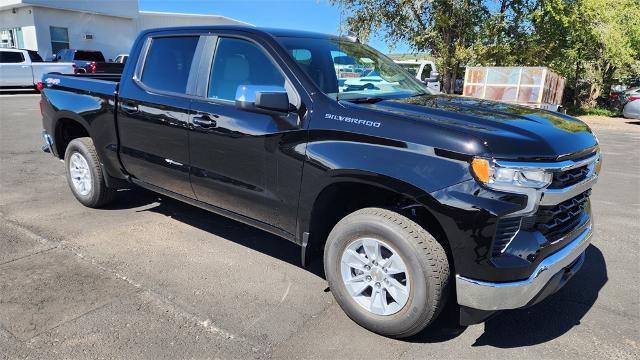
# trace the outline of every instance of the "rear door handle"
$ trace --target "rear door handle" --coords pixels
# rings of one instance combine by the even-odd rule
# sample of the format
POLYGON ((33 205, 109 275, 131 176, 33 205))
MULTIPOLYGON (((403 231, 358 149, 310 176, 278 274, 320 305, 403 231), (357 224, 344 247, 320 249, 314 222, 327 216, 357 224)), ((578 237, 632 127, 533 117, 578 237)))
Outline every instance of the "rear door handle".
POLYGON ((134 113, 138 111, 138 106, 133 104, 121 103, 120 106, 120 108, 124 111, 128 113, 134 113))
POLYGON ((216 121, 212 119, 208 116, 204 115, 205 116, 196 116, 192 118, 192 123, 197 126, 204 128, 212 128, 217 126, 217 125, 216 121))

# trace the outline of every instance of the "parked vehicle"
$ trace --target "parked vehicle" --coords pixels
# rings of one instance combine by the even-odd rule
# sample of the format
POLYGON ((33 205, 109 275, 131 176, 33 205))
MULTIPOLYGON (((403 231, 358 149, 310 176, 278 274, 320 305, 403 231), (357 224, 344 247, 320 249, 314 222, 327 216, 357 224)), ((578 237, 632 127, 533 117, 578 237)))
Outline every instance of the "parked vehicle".
POLYGON ((426 84, 428 87, 437 92, 441 92, 439 73, 437 72, 435 63, 431 61, 425 60, 393 60, 403 68, 413 75, 420 81, 426 84))
POLYGON ((126 62, 128 58, 128 54, 120 54, 115 58, 114 62, 118 63, 122 63, 122 64, 126 63, 126 62))
POLYGON ((92 50, 62 49, 55 57, 53 61, 66 62, 71 62, 75 64, 75 73, 107 73, 120 74, 124 67, 124 63, 108 62, 106 61, 104 56, 100 51, 92 50))
POLYGON ((67 73, 73 73, 73 68, 71 63, 45 63, 37 52, 30 50, 4 48, 0 48, 0 89, 23 89, 32 90, 36 88, 36 84, 42 77, 42 75, 50 72, 67 73))
POLYGON ((45 75, 41 102, 46 150, 64 161, 69 185, 76 199, 87 207, 106 206, 122 184, 134 184, 276 234, 301 246, 301 262, 323 261, 326 278, 339 306, 357 323, 379 334, 405 338, 422 330, 435 319, 448 302, 457 302, 462 325, 480 322, 500 310, 532 306, 555 292, 582 266, 592 235, 590 189, 598 178, 601 163, 598 141, 586 124, 564 114, 477 99, 436 94, 389 59, 368 46, 346 38, 304 32, 229 26, 211 26, 148 30, 139 35, 122 75, 45 75), (347 91, 340 87, 331 55, 338 51, 358 60, 364 58, 390 86, 347 91))
POLYGON ((636 96, 638 97, 630 97, 631 101, 627 102, 623 109, 623 115, 625 118, 634 119, 640 119, 640 96, 636 96))

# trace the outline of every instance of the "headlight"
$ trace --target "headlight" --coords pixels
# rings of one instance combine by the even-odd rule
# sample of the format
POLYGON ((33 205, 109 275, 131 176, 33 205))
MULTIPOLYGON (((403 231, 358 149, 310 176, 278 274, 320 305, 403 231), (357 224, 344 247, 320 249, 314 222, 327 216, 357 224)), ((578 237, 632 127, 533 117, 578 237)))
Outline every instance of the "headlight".
POLYGON ((499 189, 520 188, 528 188, 539 189, 548 186, 552 180, 552 174, 541 169, 524 169, 504 167, 497 166, 493 160, 479 158, 475 158, 471 164, 471 169, 477 180, 491 188, 499 189))

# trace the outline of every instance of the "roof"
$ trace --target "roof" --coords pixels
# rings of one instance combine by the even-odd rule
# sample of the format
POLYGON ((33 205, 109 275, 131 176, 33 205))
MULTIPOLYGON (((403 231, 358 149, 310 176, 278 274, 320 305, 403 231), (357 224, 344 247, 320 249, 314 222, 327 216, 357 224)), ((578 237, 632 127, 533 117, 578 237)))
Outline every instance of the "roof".
POLYGON ((307 31, 286 29, 257 27, 244 25, 206 25, 204 26, 184 26, 149 29, 145 30, 145 32, 161 31, 206 31, 229 30, 243 31, 249 33, 269 35, 275 37, 295 37, 306 38, 329 39, 339 38, 339 36, 335 35, 312 32, 307 31))
POLYGON ((394 62, 401 64, 431 64, 434 62, 430 60, 424 60, 410 59, 408 60, 394 60, 394 62))

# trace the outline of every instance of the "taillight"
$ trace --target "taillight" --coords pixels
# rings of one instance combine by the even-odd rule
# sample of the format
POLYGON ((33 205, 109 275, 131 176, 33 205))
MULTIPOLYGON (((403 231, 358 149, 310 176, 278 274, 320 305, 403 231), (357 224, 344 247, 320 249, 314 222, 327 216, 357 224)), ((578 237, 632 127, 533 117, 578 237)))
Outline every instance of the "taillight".
POLYGON ((629 102, 637 100, 640 100, 640 96, 630 96, 628 99, 629 102))
POLYGON ((44 88, 45 87, 43 83, 42 82, 38 82, 36 85, 36 87, 38 91, 42 91, 44 88))
POLYGON ((92 73, 96 73, 97 69, 96 63, 95 62, 91 62, 89 65, 89 72, 92 73))

